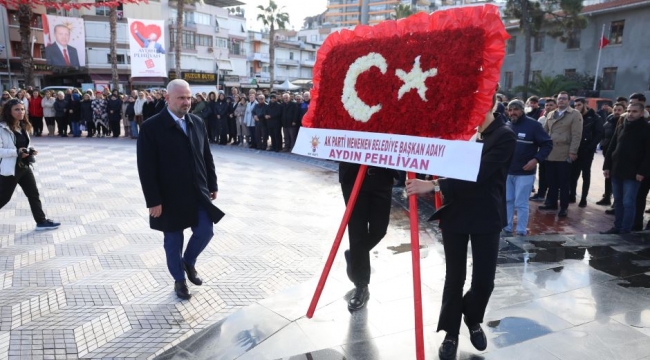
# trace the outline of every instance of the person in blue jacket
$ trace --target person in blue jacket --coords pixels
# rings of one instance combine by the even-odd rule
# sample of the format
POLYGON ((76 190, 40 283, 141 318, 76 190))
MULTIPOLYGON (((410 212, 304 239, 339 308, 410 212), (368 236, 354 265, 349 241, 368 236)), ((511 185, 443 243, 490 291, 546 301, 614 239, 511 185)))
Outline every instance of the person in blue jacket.
POLYGON ((506 207, 508 224, 503 230, 504 235, 513 236, 513 218, 516 209, 517 214, 516 235, 524 237, 527 233, 527 226, 529 215, 529 195, 533 187, 538 164, 545 160, 552 150, 553 142, 548 134, 539 122, 525 114, 524 103, 520 100, 513 100, 508 104, 507 111, 509 120, 507 124, 513 131, 517 137, 517 141, 514 156, 509 168, 506 184, 506 207))

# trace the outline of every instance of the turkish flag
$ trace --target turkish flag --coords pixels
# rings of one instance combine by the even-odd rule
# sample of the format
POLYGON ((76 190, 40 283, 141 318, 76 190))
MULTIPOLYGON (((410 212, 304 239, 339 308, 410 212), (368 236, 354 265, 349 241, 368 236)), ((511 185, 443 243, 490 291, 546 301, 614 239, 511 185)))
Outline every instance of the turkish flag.
POLYGON ((496 7, 491 4, 477 7, 459 8, 435 12, 431 14, 420 13, 399 21, 386 21, 374 26, 358 26, 352 31, 345 30, 330 35, 319 51, 314 71, 314 86, 311 103, 303 121, 303 125, 317 128, 338 129, 453 139, 467 139, 475 133, 475 128, 481 123, 492 106, 493 95, 500 76, 500 69, 505 53, 505 40, 509 38, 496 7))
POLYGON ((609 40, 604 36, 602 36, 602 37, 599 44, 599 49, 601 49, 605 47, 609 44, 609 40))

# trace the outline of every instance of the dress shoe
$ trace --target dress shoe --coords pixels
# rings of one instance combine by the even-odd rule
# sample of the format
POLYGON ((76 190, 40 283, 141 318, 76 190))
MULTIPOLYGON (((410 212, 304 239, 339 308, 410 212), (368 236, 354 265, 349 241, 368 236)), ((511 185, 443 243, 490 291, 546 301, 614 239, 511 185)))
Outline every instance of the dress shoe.
POLYGON ((608 209, 604 211, 606 212, 605 213, 609 215, 615 215, 615 210, 613 209, 608 209))
POLYGON ((541 202, 545 200, 545 198, 541 196, 536 194, 536 195, 533 196, 528 199, 531 201, 541 202))
POLYGON ((611 205, 611 199, 608 197, 603 197, 602 199, 595 203, 598 205, 611 205))
POLYGON ((578 206, 581 208, 585 208, 587 206, 587 202, 585 198, 582 198, 579 203, 578 206))
POLYGON ((561 209, 558 213, 558 218, 563 218, 568 216, 568 212, 567 209, 561 209))
POLYGON ((185 281, 176 281, 174 287, 177 297, 184 300, 188 300, 191 299, 192 295, 190 294, 189 290, 185 281))
POLYGON ((469 324, 466 317, 464 317, 464 321, 469 330, 470 334, 470 339, 472 344, 476 349, 480 351, 484 351, 487 347, 487 340, 486 336, 481 327, 480 324, 469 324))
POLYGON ((352 272, 352 268, 350 262, 350 250, 345 250, 344 253, 344 255, 346 263, 346 272, 349 280, 354 283, 353 275, 352 272))
POLYGON ((352 296, 348 302, 348 310, 352 312, 362 309, 366 304, 369 299, 369 291, 367 285, 364 285, 356 287, 352 296))
POLYGON ((613 228, 610 229, 606 231, 601 231, 600 234, 620 234, 620 230, 613 227, 613 228))
POLYGON ((196 285, 202 285, 202 279, 199 277, 195 267, 187 264, 183 261, 183 266, 185 271, 187 274, 189 281, 196 285))
POLYGON ((576 203, 576 196, 570 196, 569 199, 569 203, 576 203))
POLYGON ((546 205, 541 205, 537 208, 540 210, 558 210, 558 208, 559 207, 550 205, 544 204, 546 205))
POLYGON ((444 340, 439 348, 438 353, 440 360, 451 360, 456 359, 457 352, 458 348, 458 337, 447 336, 444 340))

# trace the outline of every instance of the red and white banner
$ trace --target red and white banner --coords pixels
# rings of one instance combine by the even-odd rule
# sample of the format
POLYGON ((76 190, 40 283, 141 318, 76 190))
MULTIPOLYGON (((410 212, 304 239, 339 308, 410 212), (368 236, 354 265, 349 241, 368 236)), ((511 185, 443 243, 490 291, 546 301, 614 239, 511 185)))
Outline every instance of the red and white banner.
POLYGON ((164 33, 164 21, 152 20, 128 19, 130 52, 131 62, 131 77, 167 77, 165 42, 164 33))
POLYGON ((482 144, 474 142, 449 140, 402 135, 363 132, 344 130, 309 128, 304 127, 300 129, 293 153, 316 158, 362 164, 395 169, 419 173, 472 181, 476 181, 480 164, 482 144))

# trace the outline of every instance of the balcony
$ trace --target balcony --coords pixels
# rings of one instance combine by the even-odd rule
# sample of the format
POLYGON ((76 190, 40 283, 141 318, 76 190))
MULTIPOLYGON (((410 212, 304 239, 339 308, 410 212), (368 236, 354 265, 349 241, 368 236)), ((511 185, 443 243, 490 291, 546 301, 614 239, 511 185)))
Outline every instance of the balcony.
POLYGON ((290 66, 296 66, 296 68, 300 64, 298 60, 286 59, 280 58, 276 58, 275 63, 277 64, 275 65, 290 66))
POLYGON ((316 59, 306 59, 306 60, 302 60, 301 64, 304 66, 309 67, 314 67, 316 59))
POLYGON ((254 53, 252 54, 247 57, 248 61, 260 61, 268 63, 270 62, 270 57, 268 53, 254 53))
MULTIPOLYGON (((184 21, 183 24, 183 29, 188 30, 197 31, 197 24, 193 21, 184 21)), ((170 28, 176 28, 177 20, 176 18, 170 18, 168 19, 170 28)))

